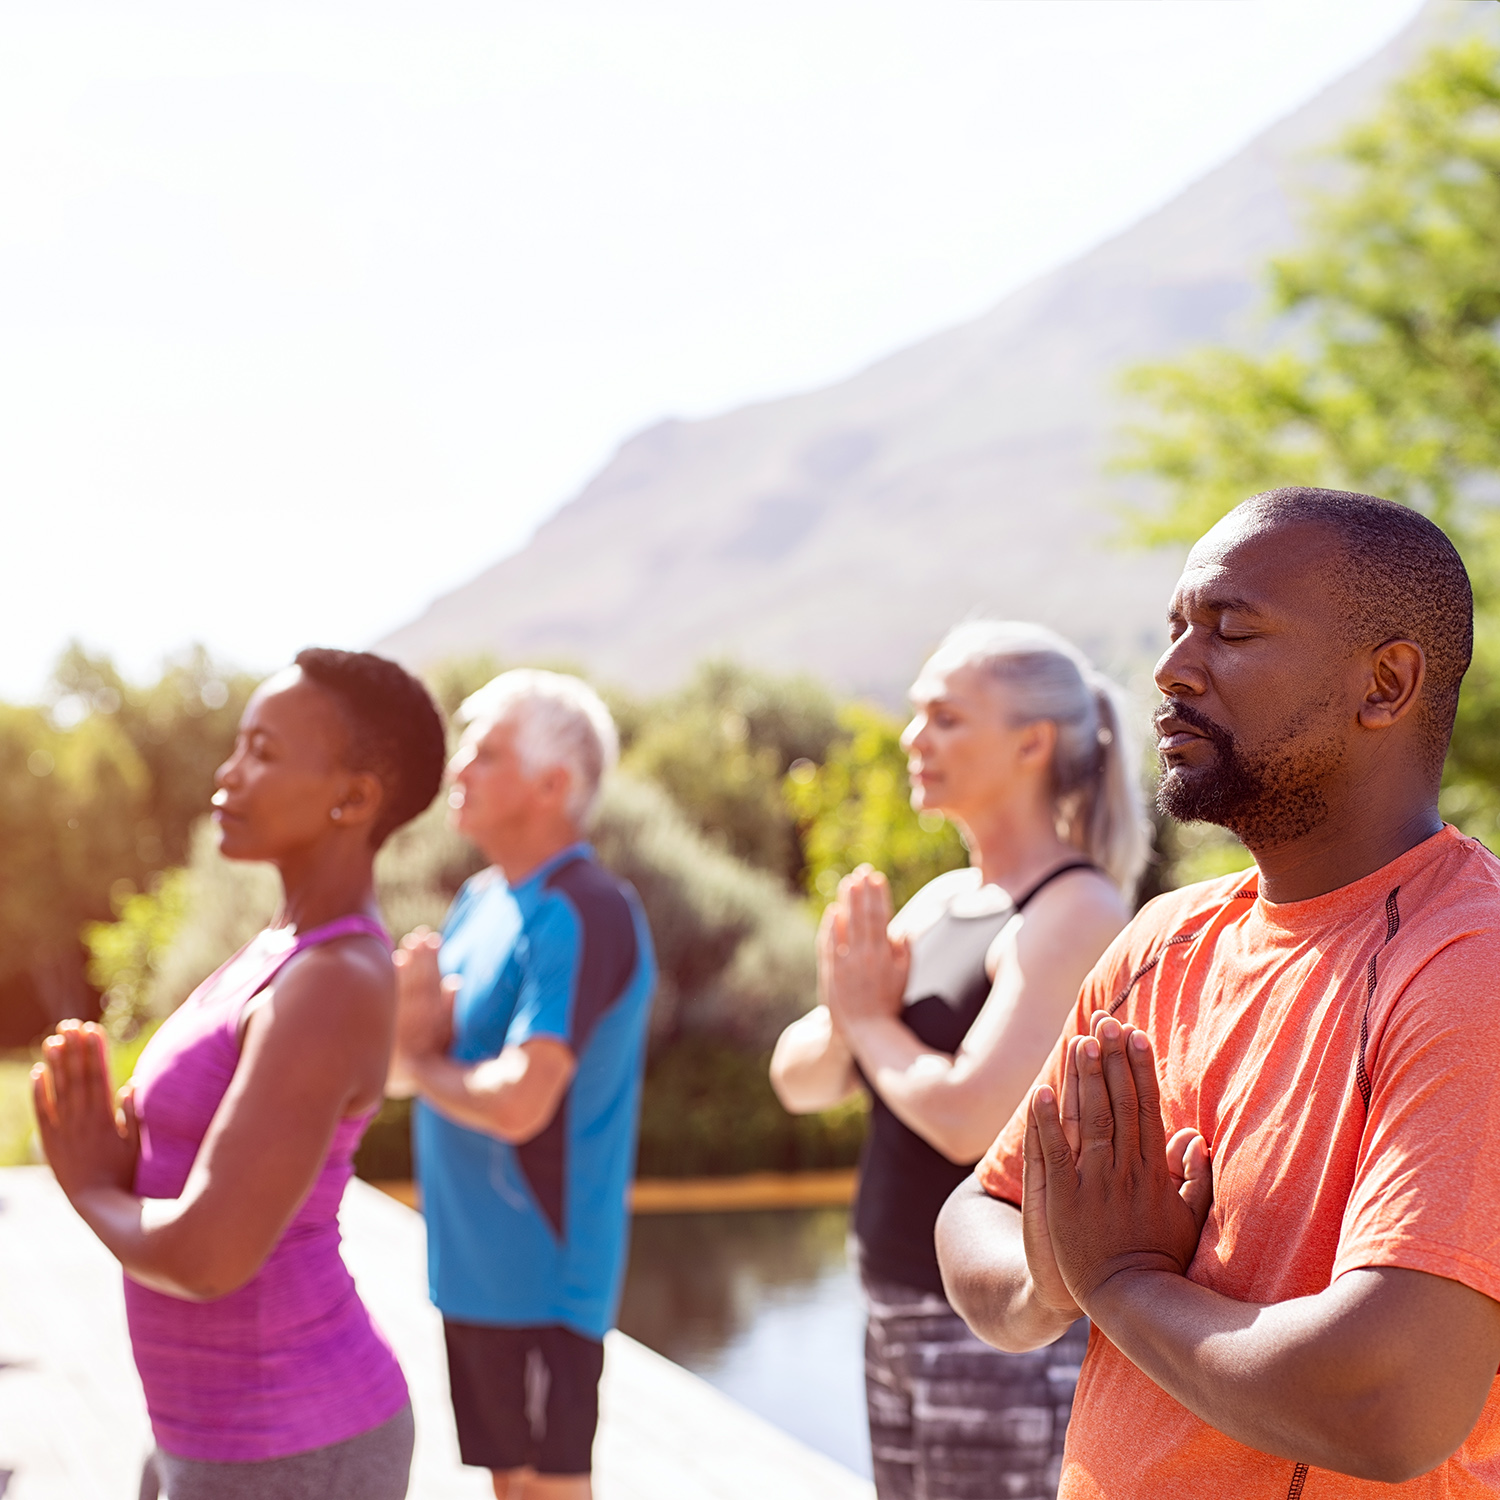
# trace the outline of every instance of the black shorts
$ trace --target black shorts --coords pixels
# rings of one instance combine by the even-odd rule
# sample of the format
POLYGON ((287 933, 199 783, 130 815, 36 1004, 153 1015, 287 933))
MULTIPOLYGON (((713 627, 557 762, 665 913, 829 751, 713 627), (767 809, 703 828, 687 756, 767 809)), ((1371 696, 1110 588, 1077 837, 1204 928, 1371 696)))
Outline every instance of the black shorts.
POLYGON ((531 1468, 544 1475, 583 1475, 591 1473, 591 1455, 598 1417, 598 1385, 603 1366, 603 1344, 560 1326, 502 1327, 444 1321, 451 1394, 463 1464, 499 1471, 531 1468))

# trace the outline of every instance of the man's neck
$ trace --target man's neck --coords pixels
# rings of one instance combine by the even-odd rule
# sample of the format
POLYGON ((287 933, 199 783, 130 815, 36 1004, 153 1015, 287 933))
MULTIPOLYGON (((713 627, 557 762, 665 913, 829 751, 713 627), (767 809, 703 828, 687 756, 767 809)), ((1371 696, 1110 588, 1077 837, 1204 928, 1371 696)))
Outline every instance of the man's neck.
POLYGON ((1260 872, 1259 890, 1266 900, 1276 903, 1295 902, 1326 894, 1372 874, 1441 830, 1442 822, 1434 800, 1425 800, 1395 817, 1377 807, 1350 810, 1342 816, 1329 817, 1308 833, 1282 844, 1250 846, 1260 872))
POLYGON ((519 832, 502 841, 498 840, 480 850, 504 875, 508 884, 513 887, 522 884, 538 870, 581 839, 581 831, 571 826, 552 825, 545 828, 519 832))

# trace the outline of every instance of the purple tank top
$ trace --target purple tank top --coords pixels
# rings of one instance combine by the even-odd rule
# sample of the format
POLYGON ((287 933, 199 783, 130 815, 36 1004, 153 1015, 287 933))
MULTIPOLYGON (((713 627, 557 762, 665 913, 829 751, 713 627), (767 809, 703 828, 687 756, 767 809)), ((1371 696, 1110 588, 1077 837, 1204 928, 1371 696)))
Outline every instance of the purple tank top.
MULTIPOLYGON (((370 1112, 340 1122, 320 1175, 260 1271, 240 1289, 209 1302, 192 1302, 159 1293, 125 1277, 126 1309, 133 1348, 157 1442, 169 1454, 198 1461, 245 1462, 288 1456, 355 1437, 393 1417, 408 1401, 406 1385, 393 1353, 359 1299, 341 1255, 337 1212, 370 1112)), ((239 1063, 238 1025, 246 1005, 297 952, 355 932, 391 939, 372 918, 352 914, 295 938, 285 929, 267 929, 200 986, 151 1038, 135 1069, 135 1100, 141 1124, 141 1148, 134 1189, 142 1197, 174 1199, 182 1193, 197 1152, 239 1063)))

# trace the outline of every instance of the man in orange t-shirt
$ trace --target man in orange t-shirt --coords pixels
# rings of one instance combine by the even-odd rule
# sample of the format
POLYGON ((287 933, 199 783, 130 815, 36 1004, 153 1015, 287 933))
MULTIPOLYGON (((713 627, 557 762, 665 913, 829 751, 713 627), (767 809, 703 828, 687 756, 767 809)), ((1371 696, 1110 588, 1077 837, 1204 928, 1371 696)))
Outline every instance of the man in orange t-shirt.
POLYGON ((1500 861, 1438 819, 1437 786, 1472 640, 1472 600, 1463 566, 1442 532, 1415 513, 1366 496, 1292 489, 1248 500, 1193 548, 1170 608, 1171 644, 1156 669, 1163 811, 1230 827, 1256 856, 1255 870, 1158 897, 1126 928, 1093 970, 1036 1088, 940 1219, 937 1243, 951 1302, 984 1339, 1015 1352, 1046 1345, 1085 1312, 1094 1325, 1070 1424, 1059 1493, 1064 1498, 1450 1496, 1500 1494, 1500 1006, 1500 861))

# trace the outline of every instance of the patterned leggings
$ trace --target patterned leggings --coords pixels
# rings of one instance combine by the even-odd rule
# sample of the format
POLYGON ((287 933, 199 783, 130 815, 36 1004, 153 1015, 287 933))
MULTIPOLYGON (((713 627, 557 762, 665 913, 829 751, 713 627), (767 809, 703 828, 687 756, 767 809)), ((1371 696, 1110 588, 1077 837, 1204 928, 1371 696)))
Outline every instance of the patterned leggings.
POLYGON ((1082 1319, 1051 1346, 1021 1355, 1001 1353, 977 1339, 941 1296, 867 1280, 866 1385, 877 1500, 1055 1500, 1072 1396, 1087 1343, 1088 1323, 1082 1319))

